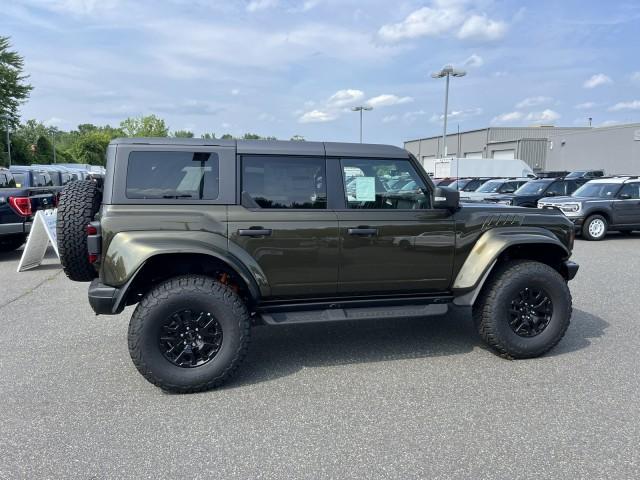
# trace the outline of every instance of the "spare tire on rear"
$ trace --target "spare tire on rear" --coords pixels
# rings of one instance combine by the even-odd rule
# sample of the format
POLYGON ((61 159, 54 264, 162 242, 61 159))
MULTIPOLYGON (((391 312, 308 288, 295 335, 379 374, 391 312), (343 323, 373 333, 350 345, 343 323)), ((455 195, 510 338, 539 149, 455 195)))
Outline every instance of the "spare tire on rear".
POLYGON ((62 192, 58 206, 57 217, 57 236, 59 256, 65 273, 70 280, 82 282, 88 282, 97 277, 97 271, 89 261, 88 256, 86 226, 92 221, 100 206, 102 196, 97 184, 91 181, 83 180, 67 184, 62 192))

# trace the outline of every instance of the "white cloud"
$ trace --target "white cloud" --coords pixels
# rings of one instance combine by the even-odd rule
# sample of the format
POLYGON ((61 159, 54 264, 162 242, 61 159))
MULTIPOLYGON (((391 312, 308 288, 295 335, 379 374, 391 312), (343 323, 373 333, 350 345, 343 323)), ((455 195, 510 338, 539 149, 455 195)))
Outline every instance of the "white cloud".
MULTIPOLYGON (((453 110, 449 112, 448 119, 450 121, 463 119, 481 115, 484 111, 480 108, 472 108, 474 109, 458 110, 453 110)), ((444 114, 436 114, 434 113, 429 120, 433 123, 438 123, 444 120, 444 114)))
POLYGON ((599 86, 612 83, 612 79, 608 76, 602 73, 594 75, 588 79, 583 84, 584 88, 591 89, 595 88, 599 86))
POLYGON ((403 97, 399 97, 395 95, 391 94, 383 94, 367 100, 366 104, 372 107, 377 108, 396 105, 409 103, 413 101, 413 98, 407 96, 403 97))
POLYGON ((427 112, 423 110, 419 110, 417 111, 413 111, 407 112, 402 116, 403 120, 407 123, 412 123, 419 117, 423 116, 427 114, 427 112))
POLYGON ((44 125, 48 127, 57 127, 61 125, 64 121, 63 119, 56 117, 51 117, 43 122, 44 125))
POLYGON ((594 102, 583 102, 585 103, 580 103, 574 106, 575 109, 582 110, 586 110, 594 108, 596 105, 596 103, 594 102))
POLYGON ((389 123, 394 122, 398 120, 398 116, 394 114, 390 115, 389 115, 382 118, 382 123, 389 123))
POLYGON ((454 33, 461 39, 497 40, 506 34, 507 26, 505 22, 491 19, 485 14, 467 8, 467 1, 445 0, 435 0, 432 5, 420 8, 412 12, 401 22, 383 25, 378 31, 378 35, 384 40, 392 42, 428 36, 441 36, 454 33))
POLYGON ((484 15, 473 15, 466 20, 458 32, 457 36, 461 39, 471 39, 492 41, 502 38, 506 33, 508 27, 506 23, 502 21, 493 20, 484 15))
POLYGON ((360 90, 352 89, 343 89, 345 90, 340 90, 335 93, 328 99, 327 104, 330 107, 335 108, 339 108, 349 106, 356 102, 360 100, 364 97, 364 93, 360 90))
POLYGON ((240 90, 236 88, 235 88, 230 91, 231 95, 236 96, 240 94, 240 90))
POLYGON ((251 0, 247 5, 246 10, 249 12, 254 12, 271 8, 275 7, 279 4, 278 0, 251 0))
POLYGON ((558 120, 562 116, 558 113, 550 109, 545 109, 544 111, 536 112, 532 112, 527 115, 525 119, 530 122, 539 123, 552 123, 558 120))
POLYGON ((640 84, 640 71, 636 71, 638 72, 633 72, 630 76, 631 81, 634 83, 640 84))
POLYGON ((528 108, 540 105, 551 102, 553 98, 542 96, 537 96, 535 97, 529 97, 524 99, 515 106, 516 109, 521 109, 528 108))
POLYGON ((599 126, 603 127, 619 125, 623 123, 617 120, 607 120, 600 123, 599 126))
POLYGON ((337 118, 337 114, 329 112, 318 110, 313 110, 303 114, 298 120, 301 123, 320 123, 332 121, 337 118))
POLYGON ((518 121, 522 119, 523 115, 521 112, 515 111, 501 114, 495 117, 491 121, 491 123, 509 123, 518 121))
POLYGON ((622 102, 617 103, 609 108, 609 111, 615 111, 636 110, 640 110, 640 100, 632 100, 634 101, 622 102))
POLYGON ((482 57, 474 53, 469 57, 465 60, 464 65, 467 67, 474 68, 481 67, 484 63, 484 61, 482 57))

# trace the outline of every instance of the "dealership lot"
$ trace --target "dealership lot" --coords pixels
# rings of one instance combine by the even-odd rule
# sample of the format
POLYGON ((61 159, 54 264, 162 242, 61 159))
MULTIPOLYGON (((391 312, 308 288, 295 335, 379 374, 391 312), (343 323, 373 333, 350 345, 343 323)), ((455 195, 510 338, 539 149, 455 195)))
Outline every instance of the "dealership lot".
POLYGON ((0 478, 111 478, 115 477, 270 478, 605 478, 632 478, 640 475, 640 382, 637 371, 640 364, 639 232, 629 238, 614 234, 602 242, 577 241, 573 257, 582 267, 571 287, 574 298, 574 318, 563 342, 544 358, 512 362, 499 358, 483 348, 465 311, 426 319, 255 328, 249 355, 237 375, 223 389, 195 395, 167 395, 149 384, 137 373, 129 358, 125 339, 131 309, 116 317, 95 317, 86 300, 86 285, 68 281, 51 255, 39 269, 16 274, 19 253, 0 254, 0 420, 0 478))

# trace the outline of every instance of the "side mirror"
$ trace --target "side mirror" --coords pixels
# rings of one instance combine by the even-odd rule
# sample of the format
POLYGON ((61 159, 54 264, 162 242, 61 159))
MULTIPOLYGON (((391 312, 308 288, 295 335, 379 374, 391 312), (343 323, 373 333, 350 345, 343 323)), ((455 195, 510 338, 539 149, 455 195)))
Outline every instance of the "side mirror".
POLYGON ((556 192, 552 192, 554 191, 551 192, 547 192, 546 195, 548 197, 552 197, 557 196, 556 192))
POLYGON ((434 202, 433 207, 436 209, 442 209, 455 210, 459 208, 460 202, 460 191, 454 190, 444 187, 436 187, 434 193, 434 202))
POLYGON ((631 195, 629 194, 623 193, 625 194, 621 194, 620 193, 619 198, 624 200, 631 199, 631 195))
POLYGON ((501 193, 510 194, 515 192, 515 189, 513 188, 507 188, 500 192, 501 193))

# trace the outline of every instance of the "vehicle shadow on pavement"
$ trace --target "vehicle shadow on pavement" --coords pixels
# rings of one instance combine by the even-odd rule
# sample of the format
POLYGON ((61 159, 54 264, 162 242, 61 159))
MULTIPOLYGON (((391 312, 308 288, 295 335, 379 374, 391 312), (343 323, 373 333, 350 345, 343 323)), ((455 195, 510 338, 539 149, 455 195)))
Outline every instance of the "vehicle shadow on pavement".
POLYGON ((571 319, 571 323, 564 337, 558 345, 547 354, 547 356, 556 356, 577 351, 585 348, 591 345, 591 339, 599 338, 605 335, 605 331, 610 325, 608 322, 597 316, 581 310, 574 309, 571 319))
POLYGON ((248 355, 239 371, 228 383, 226 389, 273 380, 293 374, 304 368, 388 361, 462 354, 472 351, 480 342, 469 315, 463 311, 452 310, 447 314, 414 319, 372 320, 254 328, 248 355))
MULTIPOLYGON (((254 328, 248 355, 239 371, 223 388, 234 388, 268 381, 294 374, 304 368, 308 368, 456 355, 467 353, 479 347, 489 351, 479 337, 473 324, 469 310, 452 308, 448 314, 415 319, 379 320, 327 323, 254 328)), ((597 316, 578 310, 574 310, 571 324, 564 338, 547 356, 557 356, 586 348, 591 344, 590 339, 603 336, 609 324, 597 316)), ((496 362, 506 361, 496 356, 496 362)))
MULTIPOLYGON (((22 247, 21 249, 8 252, 0 252, 0 263, 5 262, 16 262, 16 268, 21 258, 23 253, 22 247)), ((52 259, 58 259, 53 248, 49 247, 46 252, 44 256, 43 260, 52 259)), ((59 269, 61 267, 58 265, 59 269)))

